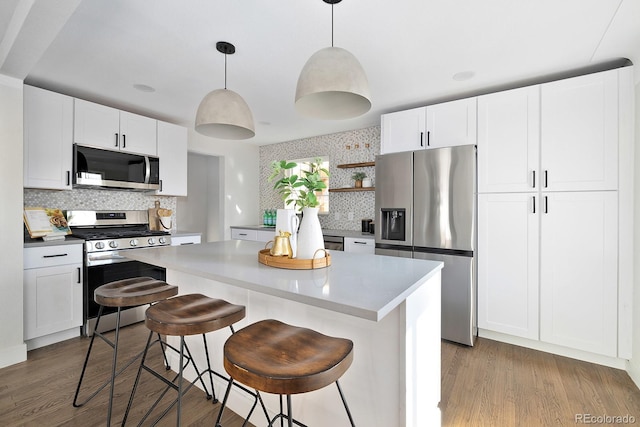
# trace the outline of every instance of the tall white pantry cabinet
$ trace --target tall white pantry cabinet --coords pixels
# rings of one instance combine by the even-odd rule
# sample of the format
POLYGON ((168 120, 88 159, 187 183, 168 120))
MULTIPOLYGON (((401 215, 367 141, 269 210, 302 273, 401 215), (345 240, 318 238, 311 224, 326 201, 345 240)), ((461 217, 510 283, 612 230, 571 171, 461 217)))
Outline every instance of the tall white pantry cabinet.
POLYGON ((633 196, 633 89, 632 66, 478 97, 478 322, 481 335, 586 359, 616 365, 617 361, 630 358, 632 246, 631 235, 633 196))

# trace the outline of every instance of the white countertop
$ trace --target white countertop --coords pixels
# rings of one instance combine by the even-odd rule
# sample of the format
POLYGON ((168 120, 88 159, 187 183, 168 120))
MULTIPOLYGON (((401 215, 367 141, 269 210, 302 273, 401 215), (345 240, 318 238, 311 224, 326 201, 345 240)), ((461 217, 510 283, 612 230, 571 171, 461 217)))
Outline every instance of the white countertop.
MULTIPOLYGON (((353 237, 358 238, 369 239, 373 239, 375 238, 374 234, 364 233, 360 230, 349 230, 327 229, 322 228, 322 231, 325 236, 353 237)), ((246 226, 231 226, 230 229, 236 229, 259 230, 257 231, 266 230, 274 230, 275 232, 275 227, 271 226, 272 227, 261 225, 248 225, 246 226)))
POLYGON ((331 251, 331 265, 326 268, 311 270, 291 270, 269 267, 258 262, 258 252, 265 247, 261 242, 230 240, 229 241, 205 243, 198 245, 170 246, 127 251, 126 256, 139 261, 217 281, 254 291, 374 321, 378 321, 404 301, 407 297, 441 269, 441 262, 374 255, 331 251))

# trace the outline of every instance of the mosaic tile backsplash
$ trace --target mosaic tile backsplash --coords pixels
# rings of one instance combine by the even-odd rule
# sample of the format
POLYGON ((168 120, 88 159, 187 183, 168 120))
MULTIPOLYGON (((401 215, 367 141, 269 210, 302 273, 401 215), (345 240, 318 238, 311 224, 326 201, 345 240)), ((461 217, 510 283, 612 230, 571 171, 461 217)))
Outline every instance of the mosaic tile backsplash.
MULTIPOLYGON (((266 209, 283 208, 283 203, 278 193, 273 190, 273 183, 268 181, 273 161, 309 158, 320 156, 328 157, 330 164, 330 188, 338 188, 344 186, 353 186, 352 174, 357 171, 365 172, 375 185, 375 167, 341 169, 337 168, 338 164, 373 162, 376 155, 380 153, 380 125, 374 127, 262 146, 260 148, 260 166, 261 170, 260 181, 260 210, 257 215, 257 224, 262 222, 262 212, 266 209)), ((361 219, 373 218, 375 207, 375 191, 367 192, 331 192, 329 198, 329 215, 319 215, 322 228, 345 230, 361 230, 361 219), (349 213, 353 213, 353 219, 349 220, 349 213)))
POLYGON ((144 210, 154 207, 154 202, 158 199, 162 208, 172 209, 172 227, 174 231, 177 227, 176 218, 176 197, 150 195, 139 192, 108 190, 76 189, 68 191, 40 190, 35 189, 24 189, 24 207, 36 207, 59 208, 65 210, 144 210))

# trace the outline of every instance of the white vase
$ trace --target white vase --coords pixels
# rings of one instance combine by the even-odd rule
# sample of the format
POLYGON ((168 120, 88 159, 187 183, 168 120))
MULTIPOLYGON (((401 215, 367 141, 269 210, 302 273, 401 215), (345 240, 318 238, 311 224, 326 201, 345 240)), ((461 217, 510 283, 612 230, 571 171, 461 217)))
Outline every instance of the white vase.
POLYGON ((299 219, 294 210, 292 209, 278 209, 276 222, 275 235, 279 236, 281 231, 291 233, 290 242, 294 259, 297 255, 297 235, 299 223, 299 219))
POLYGON ((319 208, 311 208, 307 207, 302 209, 302 219, 299 227, 297 243, 297 259, 313 259, 315 254, 315 258, 321 258, 325 256, 324 251, 315 252, 319 249, 324 249, 324 241, 321 227, 318 216, 319 208))

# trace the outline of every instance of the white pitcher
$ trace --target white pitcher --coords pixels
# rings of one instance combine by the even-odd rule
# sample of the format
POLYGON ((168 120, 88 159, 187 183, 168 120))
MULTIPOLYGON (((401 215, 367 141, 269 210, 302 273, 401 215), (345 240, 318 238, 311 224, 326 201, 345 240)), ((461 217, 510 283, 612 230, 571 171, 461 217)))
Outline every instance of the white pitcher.
POLYGON ((303 210, 303 217, 300 226, 298 238, 297 257, 301 259, 323 258, 325 254, 317 249, 324 249, 324 241, 321 226, 318 217, 319 208, 313 208, 305 207, 303 210))
POLYGON ((294 210, 292 209, 278 209, 277 212, 275 232, 276 237, 280 235, 280 231, 291 233, 290 240, 293 256, 295 259, 297 252, 297 236, 299 223, 299 219, 294 210))

